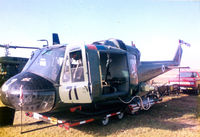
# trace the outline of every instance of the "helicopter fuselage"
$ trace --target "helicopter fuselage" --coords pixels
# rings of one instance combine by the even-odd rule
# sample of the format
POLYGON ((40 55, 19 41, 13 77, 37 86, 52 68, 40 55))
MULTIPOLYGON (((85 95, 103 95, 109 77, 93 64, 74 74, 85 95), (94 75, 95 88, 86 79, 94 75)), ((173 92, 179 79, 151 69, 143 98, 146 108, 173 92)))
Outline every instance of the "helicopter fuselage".
MULTIPOLYGON (((65 109, 79 105, 94 106, 97 104, 113 104, 113 102, 120 102, 119 98, 125 99, 125 100, 133 96, 140 95, 142 91, 141 91, 139 86, 141 83, 146 81, 169 70, 168 66, 178 65, 181 62, 175 57, 173 61, 168 61, 149 63, 140 62, 140 51, 134 46, 127 46, 120 40, 109 40, 102 42, 96 42, 90 45, 55 45, 51 47, 45 47, 31 57, 22 72, 11 78, 2 86, 0 94, 2 102, 7 105, 18 110, 21 109, 25 111, 37 112, 41 113, 55 111, 65 107, 65 109), (145 67, 151 68, 149 70, 145 67), (139 78, 142 76, 143 74, 143 78, 139 78)), ((177 52, 177 54, 182 54, 182 52, 177 52)), ((178 50, 182 49, 179 46, 178 50)))

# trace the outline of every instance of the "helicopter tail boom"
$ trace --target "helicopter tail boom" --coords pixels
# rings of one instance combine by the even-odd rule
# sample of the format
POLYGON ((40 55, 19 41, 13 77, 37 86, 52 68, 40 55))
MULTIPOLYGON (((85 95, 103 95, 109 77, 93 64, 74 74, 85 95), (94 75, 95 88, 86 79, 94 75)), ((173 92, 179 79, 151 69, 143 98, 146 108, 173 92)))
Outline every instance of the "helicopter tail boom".
POLYGON ((181 45, 186 43, 180 43, 180 42, 179 40, 179 45, 175 55, 173 59, 174 60, 168 61, 144 61, 140 63, 138 71, 139 78, 139 82, 145 82, 154 78, 157 76, 167 72, 168 71, 172 69, 172 67, 177 66, 181 65, 180 64, 183 51, 182 47, 181 45))

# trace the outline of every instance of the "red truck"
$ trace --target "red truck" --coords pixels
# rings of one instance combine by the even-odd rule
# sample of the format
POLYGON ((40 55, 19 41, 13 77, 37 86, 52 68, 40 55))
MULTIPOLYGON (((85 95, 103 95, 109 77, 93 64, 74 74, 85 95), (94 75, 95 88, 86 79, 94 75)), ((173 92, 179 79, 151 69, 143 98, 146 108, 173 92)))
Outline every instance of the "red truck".
POLYGON ((172 85, 176 85, 181 87, 179 88, 183 91, 188 92, 193 92, 197 94, 198 96, 200 93, 200 71, 194 71, 189 70, 185 71, 181 71, 180 73, 180 77, 179 74, 174 78, 170 80, 169 79, 169 84, 172 85))

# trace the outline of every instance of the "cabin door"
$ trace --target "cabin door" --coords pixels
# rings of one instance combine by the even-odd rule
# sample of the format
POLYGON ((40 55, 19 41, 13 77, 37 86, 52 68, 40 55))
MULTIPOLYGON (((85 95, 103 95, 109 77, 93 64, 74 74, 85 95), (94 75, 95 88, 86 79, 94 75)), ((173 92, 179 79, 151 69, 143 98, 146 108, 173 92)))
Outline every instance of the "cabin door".
POLYGON ((76 48, 76 50, 71 50, 67 51, 66 56, 65 54, 65 59, 63 68, 62 73, 61 85, 59 89, 59 93, 61 100, 65 103, 91 103, 92 100, 91 99, 90 92, 88 86, 88 73, 87 69, 86 56, 85 49, 84 47, 79 49, 76 48))
POLYGON ((100 62, 102 78, 102 85, 103 89, 102 93, 103 95, 114 94, 118 96, 126 94, 129 92, 129 77, 128 70, 127 57, 126 53, 122 52, 114 53, 104 52, 100 52, 100 62))

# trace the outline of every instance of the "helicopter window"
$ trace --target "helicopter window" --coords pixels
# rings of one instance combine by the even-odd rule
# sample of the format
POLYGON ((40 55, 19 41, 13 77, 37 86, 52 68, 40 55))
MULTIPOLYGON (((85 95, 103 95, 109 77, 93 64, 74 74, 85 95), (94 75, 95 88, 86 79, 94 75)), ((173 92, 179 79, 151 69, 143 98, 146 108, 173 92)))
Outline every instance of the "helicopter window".
POLYGON ((59 76, 63 61, 65 51, 65 47, 57 47, 59 48, 55 48, 47 49, 43 50, 43 52, 40 52, 40 56, 39 54, 35 60, 34 60, 30 66, 26 71, 28 71, 34 73, 38 75, 49 79, 55 82, 59 82, 58 81, 59 76))
POLYGON ((81 50, 73 52, 70 53, 70 60, 71 72, 72 82, 79 82, 84 81, 83 67, 83 63, 82 58, 81 50))
POLYGON ((33 52, 32 52, 31 56, 24 67, 22 71, 26 71, 33 62, 38 56, 41 52, 43 49, 39 49, 37 50, 33 52))
POLYGON ((69 63, 68 57, 67 56, 64 70, 63 81, 64 82, 69 82, 70 80, 70 76, 69 63))
POLYGON ((129 62, 130 60, 129 64, 130 74, 132 76, 136 75, 136 56, 134 55, 129 55, 129 62))

